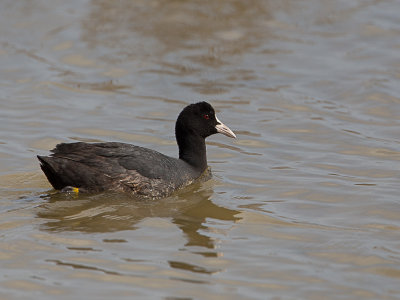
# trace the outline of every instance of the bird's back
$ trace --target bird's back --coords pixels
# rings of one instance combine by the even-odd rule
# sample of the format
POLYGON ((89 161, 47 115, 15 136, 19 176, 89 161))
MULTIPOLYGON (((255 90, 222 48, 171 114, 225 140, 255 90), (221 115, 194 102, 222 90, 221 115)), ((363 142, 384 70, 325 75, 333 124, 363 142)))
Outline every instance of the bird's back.
POLYGON ((66 187, 74 187, 81 188, 87 191, 94 192, 109 190, 129 192, 141 196, 155 198, 167 196, 179 187, 187 185, 201 175, 202 170, 197 170, 181 160, 167 156, 153 150, 128 144, 111 142, 107 143, 65 143, 57 145, 50 156, 38 156, 43 171, 55 189, 62 189, 66 187))

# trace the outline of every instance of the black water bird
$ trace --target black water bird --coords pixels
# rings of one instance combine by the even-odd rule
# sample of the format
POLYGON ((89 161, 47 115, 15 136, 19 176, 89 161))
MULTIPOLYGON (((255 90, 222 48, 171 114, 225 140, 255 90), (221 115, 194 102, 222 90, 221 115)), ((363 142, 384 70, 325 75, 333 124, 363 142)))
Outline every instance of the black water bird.
POLYGON ((200 102, 186 106, 178 116, 175 127, 175 134, 179 150, 179 159, 164 155, 154 150, 124 143, 113 142, 97 143, 86 143, 82 142, 58 144, 51 152, 51 156, 38 156, 41 168, 52 186, 58 190, 69 190, 91 192, 113 191, 122 192, 127 192, 140 197, 151 198, 157 198, 166 197, 179 188, 189 185, 202 175, 207 169, 207 162, 205 138, 216 133, 221 133, 229 137, 236 138, 235 134, 216 117, 213 107, 208 102, 200 102))

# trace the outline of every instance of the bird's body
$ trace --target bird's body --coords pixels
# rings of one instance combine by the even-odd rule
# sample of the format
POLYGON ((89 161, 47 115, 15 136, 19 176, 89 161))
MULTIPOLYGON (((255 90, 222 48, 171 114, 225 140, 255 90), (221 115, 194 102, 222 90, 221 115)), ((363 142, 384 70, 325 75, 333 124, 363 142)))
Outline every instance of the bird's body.
POLYGON ((234 133, 216 118, 213 108, 208 103, 202 102, 187 106, 178 117, 175 128, 179 151, 179 158, 170 157, 153 150, 129 144, 113 142, 99 143, 66 143, 58 144, 52 151, 52 156, 38 156, 43 171, 54 188, 59 190, 70 187, 78 188, 83 191, 91 192, 114 191, 127 192, 141 197, 152 198, 159 198, 167 196, 177 189, 189 184, 201 176, 207 168, 205 137, 215 133, 220 132, 231 137, 235 137, 234 133))
POLYGON ((80 143, 60 144, 56 146, 51 157, 45 157, 39 156, 42 168, 55 189, 62 189, 66 187, 77 187, 89 192, 101 192, 107 190, 126 192, 146 197, 157 198, 164 197, 170 194, 176 189, 190 184, 194 178, 198 178, 203 171, 195 169, 182 160, 167 156, 153 150, 128 144, 111 142, 105 143, 80 143))

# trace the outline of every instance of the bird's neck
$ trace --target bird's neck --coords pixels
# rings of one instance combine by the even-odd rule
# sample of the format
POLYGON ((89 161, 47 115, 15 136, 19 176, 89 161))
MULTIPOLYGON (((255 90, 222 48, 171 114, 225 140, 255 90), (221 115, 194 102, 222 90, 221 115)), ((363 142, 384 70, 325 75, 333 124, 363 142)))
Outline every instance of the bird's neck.
POLYGON ((187 135, 183 138, 177 137, 177 140, 179 148, 179 158, 186 162, 200 171, 204 171, 207 167, 207 163, 206 148, 205 139, 198 135, 194 135, 190 134, 192 135, 187 135))

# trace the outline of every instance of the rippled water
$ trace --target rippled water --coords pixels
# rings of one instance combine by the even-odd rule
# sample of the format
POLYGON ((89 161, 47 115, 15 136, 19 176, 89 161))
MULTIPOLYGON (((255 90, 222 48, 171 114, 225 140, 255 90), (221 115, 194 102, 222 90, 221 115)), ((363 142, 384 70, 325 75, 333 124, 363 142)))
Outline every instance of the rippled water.
POLYGON ((183 299, 398 299, 400 294, 400 202, 399 198, 400 122, 400 36, 399 1, 261 1, 161 1, 28 1, 1 1, 0 9, 0 299, 13 299, 183 299), (85 196, 60 195, 53 191, 40 170, 35 155, 45 154, 58 142, 87 141, 121 141, 152 148, 172 156, 177 155, 173 129, 176 117, 185 104, 207 99, 216 107, 220 119, 236 132, 238 140, 216 135, 208 139, 208 157, 214 176, 212 180, 194 185, 163 201, 134 201, 128 197, 116 194, 85 196))

